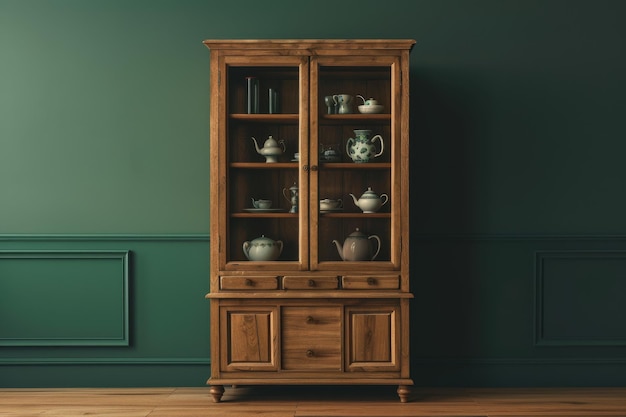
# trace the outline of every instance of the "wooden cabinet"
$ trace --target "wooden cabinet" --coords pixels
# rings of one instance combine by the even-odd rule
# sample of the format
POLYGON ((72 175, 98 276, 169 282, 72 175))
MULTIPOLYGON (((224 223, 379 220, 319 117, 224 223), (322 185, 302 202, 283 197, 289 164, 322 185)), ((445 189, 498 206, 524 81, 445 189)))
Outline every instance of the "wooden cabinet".
POLYGON ((211 393, 215 401, 220 401, 225 385, 292 384, 350 384, 397 385, 401 401, 407 401, 411 381, 409 373, 409 223, 409 195, 408 62, 413 40, 206 40, 205 45, 210 49, 211 111, 210 123, 211 221, 211 291, 207 296, 211 303, 211 393), (378 196, 382 206, 376 210, 364 209, 364 200, 378 196), (334 200, 336 207, 320 206, 320 200, 334 200), (259 199, 271 200, 271 207, 253 204, 259 199), (379 107, 358 107, 373 98, 379 107), (355 155, 369 155, 365 163, 355 155), (280 256, 263 257, 270 252, 280 256))

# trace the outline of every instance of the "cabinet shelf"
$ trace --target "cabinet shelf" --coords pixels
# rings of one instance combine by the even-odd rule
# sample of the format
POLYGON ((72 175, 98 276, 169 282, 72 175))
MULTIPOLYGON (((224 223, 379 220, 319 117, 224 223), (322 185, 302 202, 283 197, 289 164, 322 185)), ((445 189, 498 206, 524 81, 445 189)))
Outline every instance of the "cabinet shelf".
POLYGON ((387 219, 391 218, 391 213, 350 213, 342 212, 338 213, 336 212, 334 213, 320 213, 320 216, 330 218, 351 218, 355 219, 372 218, 387 218, 387 219))
POLYGON ((366 114, 355 113, 351 114, 325 114, 320 116, 321 122, 333 122, 338 123, 353 122, 357 122, 361 123, 366 122, 378 123, 383 122, 389 122, 391 119, 391 114, 366 114))
POLYGON ((274 163, 256 162, 233 162, 229 164, 231 168, 252 169, 269 169, 286 168, 297 169, 300 163, 296 162, 278 162, 274 163))
POLYGON ((299 114, 256 114, 238 113, 234 113, 229 115, 231 120, 261 123, 298 123, 299 119, 299 114))
POLYGON ((381 163, 377 162, 365 163, 343 162, 328 162, 326 163, 320 163, 320 168, 327 169, 338 169, 357 170, 362 169, 366 170, 375 169, 391 169, 391 163, 381 163))
MULTIPOLYGON (((363 170, 380 169, 391 169, 391 163, 379 162, 364 163, 344 162, 323 162, 319 164, 319 168, 326 169, 363 170)), ((286 168, 291 169, 297 169, 299 166, 299 162, 278 162, 274 163, 256 162, 232 162, 228 165, 232 168, 247 169, 282 169, 286 168)))
POLYGON ((236 212, 229 215, 233 218, 297 218, 299 214, 295 213, 282 212, 276 213, 252 213, 240 212, 236 212))

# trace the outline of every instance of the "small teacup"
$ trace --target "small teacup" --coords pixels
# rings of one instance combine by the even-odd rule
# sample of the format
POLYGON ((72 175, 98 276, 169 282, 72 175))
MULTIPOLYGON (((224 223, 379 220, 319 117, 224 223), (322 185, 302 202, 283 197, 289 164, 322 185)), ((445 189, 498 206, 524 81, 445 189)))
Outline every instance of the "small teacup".
POLYGON ((319 201, 321 211, 334 210, 342 208, 342 200, 340 199, 330 199, 326 198, 328 199, 323 199, 319 201))
POLYGON ((252 198, 252 203, 254 208, 259 209, 267 209, 271 208, 272 204, 271 200, 264 199, 254 200, 254 198, 252 198))

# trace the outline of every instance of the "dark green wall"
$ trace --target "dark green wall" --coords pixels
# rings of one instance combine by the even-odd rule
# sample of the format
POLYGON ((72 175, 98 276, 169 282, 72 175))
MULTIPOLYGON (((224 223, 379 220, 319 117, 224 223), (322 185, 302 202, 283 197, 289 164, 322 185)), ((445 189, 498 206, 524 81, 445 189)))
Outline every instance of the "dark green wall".
POLYGON ((409 38, 418 40, 411 56, 411 116, 412 288, 416 295, 411 314, 413 374, 417 384, 428 385, 626 385, 626 308, 618 295, 626 293, 626 163, 626 128, 623 122, 626 109, 626 1, 501 1, 391 0, 383 3, 366 0, 299 2, 140 0, 0 0, 0 386, 202 385, 209 371, 208 304, 202 297, 208 291, 209 53, 200 41, 213 38, 409 38), (96 288, 119 309, 111 313, 109 303, 90 305, 68 295, 61 284, 81 284, 74 297, 91 296, 96 288), (128 294, 116 260, 98 258, 102 251, 129 252, 128 294), (23 278, 51 291, 49 299, 38 293, 41 308, 18 302, 30 296, 23 278), (76 321, 55 330, 54 321, 69 313, 53 302, 59 298, 76 309, 76 321), (129 338, 114 347, 101 341, 124 330, 128 319, 129 338), (85 280, 104 261, 101 282, 90 284, 85 280), (62 256, 78 254, 79 269, 62 256), (124 295, 129 295, 127 312, 122 308, 124 295), (25 343, 29 331, 38 342, 25 343), (48 323, 36 321, 48 311, 48 323), (23 334, 14 320, 24 321, 23 334))

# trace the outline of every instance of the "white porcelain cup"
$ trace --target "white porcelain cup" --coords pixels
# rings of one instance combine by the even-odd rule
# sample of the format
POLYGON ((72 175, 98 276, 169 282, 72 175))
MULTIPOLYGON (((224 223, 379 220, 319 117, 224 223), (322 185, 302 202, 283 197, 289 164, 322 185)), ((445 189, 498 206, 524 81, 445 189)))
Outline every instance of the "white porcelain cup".
POLYGON ((320 200, 320 210, 324 211, 338 209, 342 207, 342 200, 340 199, 327 199, 329 198, 320 200))
POLYGON ((256 200, 252 199, 253 205, 254 208, 261 209, 267 209, 271 208, 272 204, 272 200, 262 199, 256 200))

